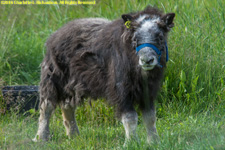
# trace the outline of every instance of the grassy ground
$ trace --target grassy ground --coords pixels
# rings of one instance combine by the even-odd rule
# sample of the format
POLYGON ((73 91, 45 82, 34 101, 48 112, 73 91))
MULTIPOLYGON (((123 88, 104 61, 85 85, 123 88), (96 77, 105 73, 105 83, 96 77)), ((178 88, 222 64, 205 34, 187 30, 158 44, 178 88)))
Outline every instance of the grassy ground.
MULTIPOLYGON (((161 118, 158 118, 157 127, 160 138, 160 144, 147 145, 146 140, 146 133, 140 118, 137 132, 140 139, 139 143, 132 141, 127 147, 123 147, 125 133, 122 124, 104 114, 96 118, 95 114, 91 111, 86 111, 91 114, 89 120, 89 121, 78 120, 79 129, 81 134, 74 139, 68 139, 65 134, 65 130, 62 124, 62 117, 58 114, 60 114, 58 109, 57 112, 51 120, 51 126, 50 124, 52 139, 47 143, 43 143, 41 142, 35 143, 31 140, 35 135, 37 127, 37 116, 20 117, 18 118, 15 114, 9 115, 1 116, 0 129, 0 149, 40 149, 92 149, 144 149, 153 149, 166 150, 170 149, 179 150, 189 149, 200 150, 221 150, 225 149, 225 128, 224 123, 225 121, 224 112, 212 112, 208 111, 203 113, 192 115, 188 115, 181 113, 173 114, 169 114, 161 118), (111 119, 106 121, 102 118, 111 119)), ((96 111, 101 108, 97 108, 96 111)), ((79 113, 77 115, 78 118, 79 113)))
MULTIPOLYGON (((170 59, 163 83, 161 92, 158 97, 157 106, 157 128, 161 139, 159 144, 151 145, 147 145, 145 132, 140 116, 138 132, 140 139, 140 143, 131 143, 129 147, 123 148, 124 136, 124 130, 121 123, 114 120, 113 108, 107 106, 100 101, 94 103, 92 108, 85 103, 85 107, 78 108, 76 116, 80 130, 81 135, 74 139, 68 139, 65 135, 64 128, 61 121, 60 110, 57 110, 51 121, 51 131, 53 134, 51 141, 47 143, 35 143, 31 142, 31 138, 33 138, 37 129, 37 119, 38 113, 33 112, 31 116, 24 117, 16 115, 17 113, 0 114, 0 149, 192 149, 197 150, 202 149, 225 149, 225 61, 225 7, 225 2, 222 0, 188 0, 184 1, 166 0, 152 0, 151 2, 143 0, 96 0, 97 5, 80 5, 76 6, 60 5, 28 5, 24 6, 14 5, 0 5, 0 85, 37 85, 39 82, 40 70, 39 65, 43 58, 45 51, 44 43, 50 34, 67 22, 75 18, 92 17, 104 17, 110 19, 117 19, 124 13, 142 9, 148 4, 156 6, 166 12, 176 12, 175 26, 170 34, 168 45, 169 49, 170 59)), ((0 106, 3 107, 5 102, 0 97, 0 106)))

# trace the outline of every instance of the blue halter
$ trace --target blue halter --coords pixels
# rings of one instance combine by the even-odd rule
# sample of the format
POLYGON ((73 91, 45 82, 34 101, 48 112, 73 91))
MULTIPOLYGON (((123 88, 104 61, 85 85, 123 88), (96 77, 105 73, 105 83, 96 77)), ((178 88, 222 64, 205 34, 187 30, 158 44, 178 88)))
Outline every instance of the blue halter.
MULTIPOLYGON (((149 43, 146 43, 142 44, 137 47, 136 48, 136 52, 138 53, 141 49, 145 47, 149 47, 153 49, 157 54, 158 56, 159 54, 158 61, 160 66, 162 67, 162 65, 160 65, 161 53, 161 51, 154 45, 149 43)), ((166 52, 166 60, 167 62, 169 58, 168 53, 168 48, 167 43, 165 40, 166 52)))

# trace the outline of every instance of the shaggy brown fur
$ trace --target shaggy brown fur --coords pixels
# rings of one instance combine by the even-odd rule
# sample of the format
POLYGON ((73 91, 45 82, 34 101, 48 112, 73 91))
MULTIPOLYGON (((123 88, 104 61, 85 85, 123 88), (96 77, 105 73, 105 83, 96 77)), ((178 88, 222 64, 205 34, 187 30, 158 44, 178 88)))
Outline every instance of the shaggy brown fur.
POLYGON ((61 105, 64 122, 68 135, 71 136, 79 132, 74 115, 74 111, 77 105, 81 103, 88 97, 92 99, 104 98, 110 104, 116 108, 117 112, 117 116, 121 119, 126 131, 126 138, 129 139, 136 134, 136 130, 138 117, 133 105, 138 105, 143 114, 143 119, 148 135, 148 141, 156 140, 157 133, 155 123, 156 119, 155 115, 154 100, 157 94, 166 64, 166 48, 165 41, 167 41, 167 33, 173 26, 174 13, 164 14, 159 10, 149 6, 144 10, 139 12, 122 15, 122 19, 111 21, 104 19, 97 18, 79 19, 70 22, 54 33, 50 37, 46 42, 47 52, 41 66, 40 99, 40 110, 39 127, 35 141, 39 139, 48 140, 49 136, 49 120, 53 111, 57 105, 61 105), (162 52, 160 62, 157 61, 159 56, 150 48, 144 48, 137 55, 135 47, 146 42, 153 44, 162 52), (131 21, 131 27, 127 28, 124 24, 127 20, 131 21), (145 65, 151 66, 151 61, 153 61, 154 67, 150 69, 144 69, 145 65), (155 66, 157 62, 164 67, 155 66))
MULTIPOLYGON (((142 110, 145 106, 143 99, 143 90, 141 69, 138 65, 138 58, 135 50, 131 43, 134 30, 138 25, 133 24, 133 30, 128 30, 124 25, 124 20, 119 19, 112 22, 102 19, 78 19, 69 23, 51 35, 46 44, 47 49, 47 53, 42 64, 41 80, 40 85, 40 105, 46 97, 48 99, 56 106, 60 101, 64 101, 66 98, 75 99, 76 103, 80 103, 85 97, 91 97, 93 100, 101 97, 106 99, 111 104, 116 106, 119 112, 131 109, 134 103, 140 104, 139 105, 142 110), (126 35, 125 42, 120 37, 125 34, 126 35)), ((164 68, 156 68, 147 73, 149 80, 148 86, 149 88, 150 102, 155 99, 163 73, 164 68)), ((141 12, 135 14, 131 13, 135 19, 141 15, 146 14, 162 16, 163 15, 159 10, 149 7, 141 12)), ((161 59, 161 64, 165 67, 165 59, 161 59)))

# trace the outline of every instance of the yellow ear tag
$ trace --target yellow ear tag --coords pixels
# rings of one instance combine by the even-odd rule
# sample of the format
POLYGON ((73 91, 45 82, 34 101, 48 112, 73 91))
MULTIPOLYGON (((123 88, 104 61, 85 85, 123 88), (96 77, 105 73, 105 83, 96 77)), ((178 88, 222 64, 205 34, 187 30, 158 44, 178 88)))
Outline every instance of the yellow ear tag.
POLYGON ((131 20, 130 22, 129 20, 125 22, 125 26, 129 29, 130 29, 131 25, 130 26, 131 20))

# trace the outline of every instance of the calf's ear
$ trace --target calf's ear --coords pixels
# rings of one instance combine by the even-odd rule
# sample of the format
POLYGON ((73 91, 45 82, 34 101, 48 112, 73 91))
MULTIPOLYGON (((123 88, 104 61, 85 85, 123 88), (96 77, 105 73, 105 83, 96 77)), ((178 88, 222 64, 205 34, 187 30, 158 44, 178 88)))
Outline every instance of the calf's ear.
POLYGON ((134 18, 130 15, 128 14, 124 14, 121 16, 124 21, 124 22, 129 21, 130 21, 134 18))
POLYGON ((133 18, 131 15, 127 14, 123 14, 122 17, 122 18, 124 21, 124 25, 125 25, 127 29, 131 29, 134 27, 131 26, 131 22, 133 18))
POLYGON ((164 15, 161 17, 161 20, 165 23, 168 28, 170 28, 174 27, 174 23, 173 22, 175 15, 175 13, 168 13, 164 15))

